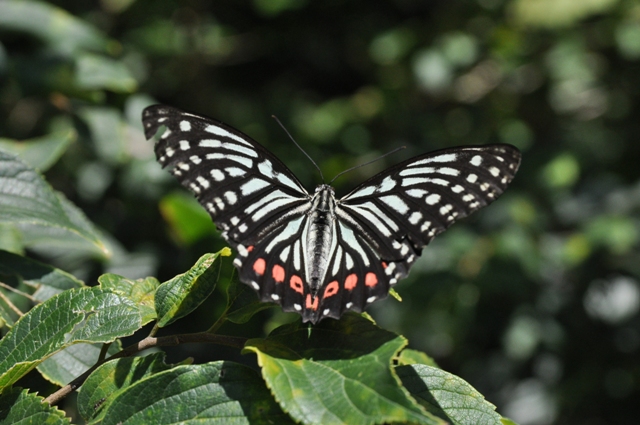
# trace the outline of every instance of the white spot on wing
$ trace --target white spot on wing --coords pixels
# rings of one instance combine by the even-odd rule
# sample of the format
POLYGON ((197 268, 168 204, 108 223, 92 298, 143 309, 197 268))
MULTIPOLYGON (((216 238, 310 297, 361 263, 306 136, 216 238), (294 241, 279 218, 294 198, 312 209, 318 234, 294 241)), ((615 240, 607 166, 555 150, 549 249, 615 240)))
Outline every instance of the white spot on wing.
POLYGON ((341 222, 339 222, 339 228, 346 245, 353 249, 360 255, 364 263, 367 268, 370 264, 369 259, 362 247, 356 238, 354 232, 350 228, 346 226, 341 222))
POLYGON ((417 161, 417 162, 410 164, 410 166, 414 166, 426 164, 436 162, 452 162, 456 160, 458 154, 452 153, 448 154, 443 154, 417 161))
POLYGON ((467 177, 467 181, 470 183, 475 183, 477 180, 477 175, 475 174, 471 174, 467 177))
POLYGON ((454 176, 458 176, 460 174, 459 170, 453 168, 447 167, 442 167, 437 170, 439 172, 437 173, 454 176))
POLYGON ((276 237, 272 239, 265 249, 265 252, 268 253, 278 244, 283 241, 284 241, 293 236, 297 233, 303 220, 304 216, 301 216, 296 219, 289 222, 284 229, 280 231, 276 237))
POLYGON ((199 146, 205 148, 218 148, 222 145, 221 141, 212 139, 204 139, 199 142, 199 146))
POLYGON ((249 142, 243 138, 235 134, 230 132, 223 128, 215 125, 208 125, 204 130, 210 133, 221 136, 226 137, 246 145, 251 146, 249 142))
POLYGON ((206 159, 216 160, 220 159, 224 160, 225 159, 237 162, 243 165, 249 169, 253 167, 253 162, 251 159, 241 156, 235 155, 231 155, 219 153, 210 153, 206 155, 206 159))
POLYGON ((187 132, 191 130, 191 123, 185 120, 184 120, 180 122, 180 130, 184 132, 187 132))
POLYGON ((190 149, 190 144, 189 142, 185 140, 181 140, 179 143, 179 147, 181 150, 185 150, 185 151, 190 149))
POLYGON ((349 253, 345 253, 345 258, 346 268, 349 270, 353 269, 354 263, 354 262, 350 254, 349 253))
POLYGON ((431 167, 428 167, 424 168, 408 168, 400 172, 399 175, 404 176, 405 176, 426 174, 430 174, 436 172, 435 168, 431 167))
POLYGON ((411 224, 416 225, 418 224, 423 217, 422 215, 423 214, 418 211, 414 212, 413 212, 408 219, 411 224))
POLYGON ((231 191, 228 191, 224 193, 224 197, 230 205, 234 205, 237 201, 237 197, 235 193, 231 191))
POLYGON ((415 198, 421 198, 428 192, 422 189, 410 189, 406 191, 407 195, 408 195, 415 198))
POLYGON ((199 175, 196 179, 197 181, 204 189, 208 189, 210 186, 210 185, 209 181, 204 178, 200 176, 199 175))
POLYGON ((368 186, 359 190, 348 196, 346 197, 351 198, 363 197, 368 196, 374 193, 376 189, 376 187, 372 186, 368 186))
POLYGON ((470 161, 471 164, 475 166, 479 166, 482 164, 483 158, 479 155, 475 155, 470 161))
POLYGON ((280 260, 284 263, 286 263, 288 259, 290 250, 291 248, 290 246, 286 246, 281 252, 279 256, 280 260))
POLYGON ((432 194, 428 196, 427 196, 425 200, 427 204, 432 205, 434 205, 440 201, 441 197, 439 194, 432 194))
POLYGON ((246 174, 246 171, 240 168, 234 167, 229 167, 224 170, 232 177, 240 177, 246 174))
POLYGON ((388 195, 390 196, 385 196, 378 198, 383 202, 400 214, 405 214, 409 209, 408 205, 397 195, 388 195))
POLYGON ((223 181, 225 177, 224 173, 219 170, 215 169, 213 169, 210 171, 210 175, 217 181, 223 181))
POLYGON ((294 244, 293 250, 293 263, 295 270, 299 271, 301 267, 301 263, 300 252, 301 252, 300 247, 300 241, 301 240, 297 239, 294 244))
POLYGON ((268 182, 264 180, 256 178, 252 178, 241 186, 240 187, 241 192, 243 196, 247 196, 260 190, 270 185, 268 182))
POLYGON ((406 178, 402 180, 402 186, 409 186, 417 184, 428 183, 432 180, 428 178, 406 178))
POLYGON ((390 190, 396 186, 396 181, 395 181, 389 176, 387 176, 382 182, 377 189, 378 192, 382 193, 386 192, 390 190))
POLYGON ((338 274, 341 263, 342 257, 342 250, 341 246, 338 246, 336 250, 332 271, 332 276, 336 276, 338 274))

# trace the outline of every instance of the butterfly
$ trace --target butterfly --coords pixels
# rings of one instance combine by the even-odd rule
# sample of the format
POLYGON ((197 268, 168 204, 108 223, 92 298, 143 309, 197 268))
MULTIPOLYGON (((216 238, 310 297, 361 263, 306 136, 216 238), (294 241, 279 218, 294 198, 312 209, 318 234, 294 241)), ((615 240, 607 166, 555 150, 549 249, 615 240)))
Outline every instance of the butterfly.
POLYGON ((365 181, 345 196, 337 199, 331 185, 321 184, 311 194, 280 160, 250 137, 223 123, 164 105, 152 105, 143 111, 142 119, 146 138, 151 139, 163 125, 165 129, 155 144, 156 158, 163 167, 168 167, 181 184, 191 191, 210 215, 223 236, 237 253, 234 263, 239 272, 239 279, 253 288, 262 301, 279 303, 283 310, 300 313, 303 321, 315 323, 327 317, 338 319, 347 311, 361 312, 372 302, 386 297, 391 287, 407 274, 425 245, 459 219, 489 204, 502 194, 518 170, 522 154, 514 147, 506 144, 459 147, 441 150, 414 157, 389 168, 365 181))

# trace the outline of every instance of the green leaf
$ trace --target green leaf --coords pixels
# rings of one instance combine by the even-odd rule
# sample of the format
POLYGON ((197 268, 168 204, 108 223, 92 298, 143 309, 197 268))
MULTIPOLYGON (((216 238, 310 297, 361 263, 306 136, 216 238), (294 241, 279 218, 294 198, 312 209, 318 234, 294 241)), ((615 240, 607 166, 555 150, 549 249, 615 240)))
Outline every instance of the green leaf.
MULTIPOLYGON (((41 375, 47 380, 60 386, 64 386, 82 374, 97 363, 103 344, 78 343, 70 346, 56 353, 39 364, 37 368, 41 375)), ((109 346, 107 353, 111 356, 121 350, 121 344, 117 341, 109 346)))
POLYGON ((27 1, 6 1, 0 1, 0 29, 25 32, 38 38, 62 53, 71 54, 80 49, 87 49, 101 51, 107 51, 108 41, 98 30, 60 8, 52 6, 43 2, 27 1))
POLYGON ((20 231, 15 226, 10 223, 0 223, 0 249, 14 253, 19 254, 23 254, 24 252, 22 241, 22 236, 20 231))
POLYGON ((152 417, 154 425, 173 424, 231 423, 244 424, 294 424, 291 420, 282 412, 257 374, 247 367, 230 362, 215 362, 202 365, 191 365, 179 366, 164 372, 157 373, 136 383, 120 393, 105 410, 101 425, 132 425, 136 424, 147 425, 152 417))
POLYGON ((46 264, 21 256, 5 251, 0 250, 0 281, 8 284, 10 282, 24 282, 33 289, 28 294, 31 294, 34 300, 42 302, 68 289, 83 287, 84 283, 65 271, 58 269, 46 264))
POLYGON ((404 349, 400 354, 398 358, 398 365, 424 364, 430 366, 435 367, 439 367, 434 360, 426 354, 420 351, 411 349, 404 349))
POLYGON ((173 235, 182 243, 186 245, 190 245, 205 236, 213 234, 216 228, 208 213, 199 204, 195 198, 182 192, 174 192, 162 198, 159 205, 161 213, 170 226, 173 235))
POLYGON ((21 231, 24 243, 28 246, 38 245, 64 247, 70 249, 80 249, 90 247, 106 256, 108 251, 97 230, 87 219, 81 211, 60 194, 55 193, 51 187, 45 182, 41 175, 13 156, 0 150, 0 223, 11 223, 21 231))
POLYGON ((125 64, 119 61, 107 57, 94 54, 85 53, 78 58, 76 64, 76 84, 82 89, 90 90, 97 89, 105 89, 121 93, 133 93, 137 88, 137 82, 131 75, 125 64))
POLYGON ((77 134, 74 128, 69 125, 64 128, 49 134, 45 136, 24 141, 18 141, 7 139, 0 139, 0 148, 15 155, 20 159, 28 164, 32 167, 41 171, 45 171, 55 163, 69 146, 77 138, 77 134))
POLYGON ((393 422, 408 422, 418 424, 441 424, 445 423, 422 409, 400 385, 391 368, 391 361, 407 343, 404 338, 383 330, 359 315, 347 314, 340 321, 326 320, 313 327, 297 323, 280 327, 265 339, 249 340, 244 348, 257 354, 263 377, 282 408, 297 421, 307 424, 331 423, 358 424, 379 424, 393 422))
POLYGON ((228 311, 226 315, 226 320, 230 321, 237 324, 242 324, 248 322, 257 312, 267 309, 277 307, 277 304, 266 303, 258 300, 253 290, 244 284, 234 281, 229 284, 227 288, 227 303, 228 311))
POLYGON ((165 353, 153 353, 143 357, 135 357, 121 358, 107 362, 99 367, 89 376, 80 389, 77 401, 78 409, 83 418, 88 421, 102 417, 107 407, 123 391, 135 383, 156 373, 170 369, 170 366, 163 362, 165 353))
POLYGON ((156 291, 155 302, 158 320, 157 327, 164 327, 194 311, 213 291, 219 275, 219 267, 211 267, 220 255, 226 256, 230 255, 230 251, 227 247, 217 253, 203 255, 189 271, 179 275, 168 281, 161 284, 156 291))
POLYGON ((130 335, 140 328, 140 315, 137 307, 127 298, 98 287, 69 290, 55 296, 35 307, 21 318, 0 342, 0 390, 12 384, 51 355, 73 344, 81 342, 110 342, 119 337, 130 335))
POLYGON ((396 367, 396 372, 404 385, 419 402, 431 412, 457 425, 475 425, 479 424, 494 425, 501 425, 501 416, 495 412, 495 406, 485 400, 483 396, 464 380, 438 368, 420 364, 396 367))
POLYGON ((0 425, 18 424, 23 425, 67 425, 71 424, 70 420, 64 416, 64 412, 44 402, 44 398, 19 388, 12 388, 3 392, 0 396, 0 425))
POLYGON ((128 156, 126 147, 129 142, 127 132, 129 128, 118 109, 106 107, 85 107, 78 111, 78 115, 87 125, 91 134, 91 140, 98 156, 106 162, 115 165, 123 162, 128 156))
POLYGON ((127 297, 139 308, 142 322, 141 324, 144 325, 157 318, 156 314, 154 302, 155 293, 160 284, 158 280, 154 277, 148 277, 143 279, 131 280, 115 274, 108 273, 99 277, 98 280, 102 288, 127 297))

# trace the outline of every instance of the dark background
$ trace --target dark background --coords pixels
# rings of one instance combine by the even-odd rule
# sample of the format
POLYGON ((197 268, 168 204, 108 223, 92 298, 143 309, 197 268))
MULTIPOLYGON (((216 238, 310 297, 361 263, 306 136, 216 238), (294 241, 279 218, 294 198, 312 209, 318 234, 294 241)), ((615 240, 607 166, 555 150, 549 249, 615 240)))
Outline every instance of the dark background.
MULTIPOLYGON (((638 252, 640 197, 640 4, 628 0, 324 1, 268 0, 186 1, 106 0, 102 1, 0 2, 0 137, 14 141, 55 136, 66 130, 76 135, 57 162, 44 173, 49 182, 73 201, 112 239, 115 255, 105 260, 79 253, 30 251, 26 254, 51 262, 94 285, 98 275, 109 270, 132 278, 153 274, 163 281, 189 268, 200 255, 225 246, 206 215, 155 161, 151 141, 144 141, 140 120, 141 108, 157 101, 222 120, 254 137, 281 158, 310 190, 321 181, 319 175, 270 117, 275 113, 328 177, 405 144, 407 149, 338 179, 334 184, 339 196, 384 168, 421 152, 465 144, 510 143, 523 150, 523 164, 511 187, 497 203, 454 226, 428 246, 408 277, 396 287, 404 302, 388 299, 374 304, 369 310, 380 326, 407 336, 411 347, 427 352, 445 369, 464 378, 519 424, 637 424, 640 407, 640 256, 638 252)), ((255 338, 296 317, 271 308, 243 326, 226 326, 221 332, 255 338)), ((252 364, 253 359, 233 350, 207 346, 185 346, 170 352, 169 362, 192 356, 199 362, 222 358, 252 364)), ((198 313, 172 331, 206 330, 222 307, 218 293, 198 313)), ((0 237, 0 247, 21 253, 19 244, 0 237)), ((228 260, 223 280, 232 275, 228 260)))

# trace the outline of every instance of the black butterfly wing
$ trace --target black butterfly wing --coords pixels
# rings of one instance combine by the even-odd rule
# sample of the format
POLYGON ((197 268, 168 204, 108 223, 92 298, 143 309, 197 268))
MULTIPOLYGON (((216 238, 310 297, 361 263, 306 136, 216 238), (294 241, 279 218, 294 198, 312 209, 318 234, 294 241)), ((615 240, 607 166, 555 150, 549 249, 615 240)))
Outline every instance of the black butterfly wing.
POLYGON ((304 267, 295 268, 292 260, 285 264, 276 262, 287 247, 292 250, 306 220, 306 212, 310 207, 310 196, 298 180, 285 165, 258 143, 237 130, 220 122, 162 105, 154 105, 143 110, 143 125, 147 139, 153 137, 161 126, 167 127, 155 145, 156 157, 163 167, 168 167, 181 184, 191 191, 209 213, 224 237, 239 254, 234 263, 238 268, 241 280, 250 285, 258 292, 262 300, 280 303, 285 310, 297 311, 293 304, 301 305, 304 300, 305 287, 304 267), (298 276, 301 282, 287 283, 296 290, 288 291, 278 279, 284 267, 286 276, 298 276))
POLYGON ((318 314, 337 318, 346 310, 362 311, 369 303, 386 296, 391 286, 406 275, 426 244, 456 221, 491 203, 501 195, 513 178, 520 164, 521 154, 514 146, 500 144, 475 147, 463 147, 441 150, 412 158, 375 175, 338 201, 336 209, 338 231, 340 235, 338 247, 332 253, 332 258, 324 287, 327 292, 319 302, 318 314), (335 280, 338 290, 327 290, 335 280))

